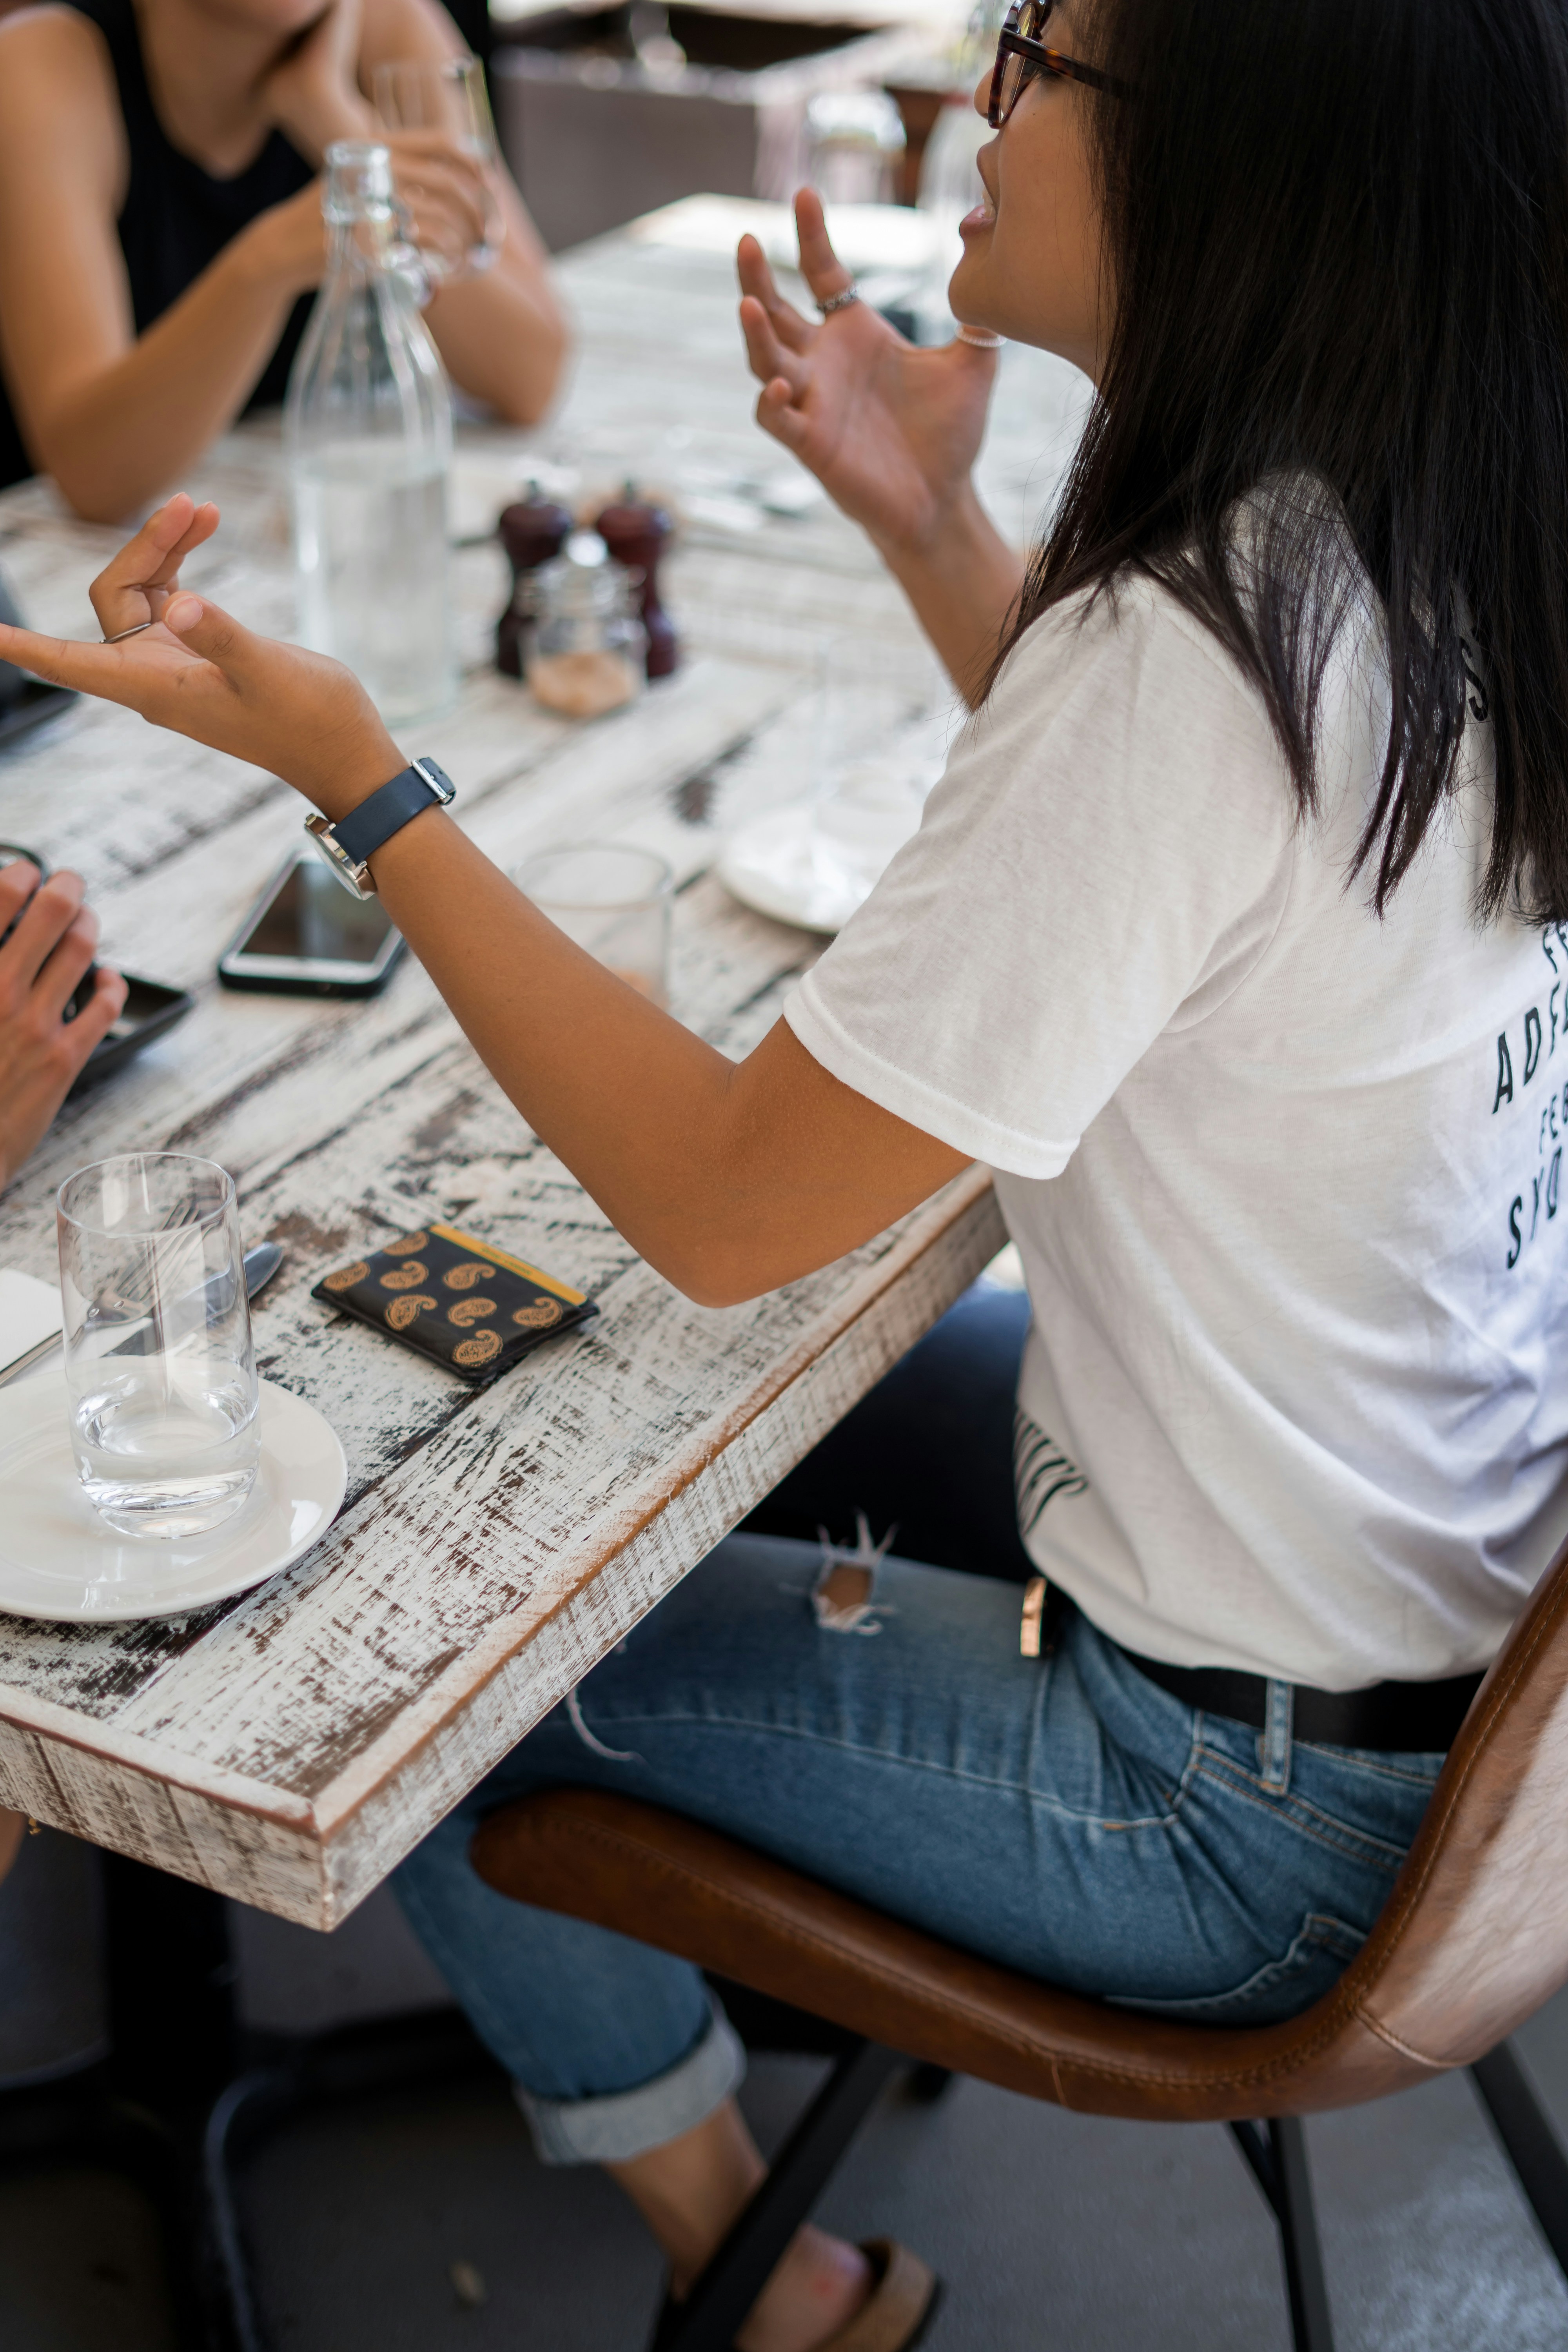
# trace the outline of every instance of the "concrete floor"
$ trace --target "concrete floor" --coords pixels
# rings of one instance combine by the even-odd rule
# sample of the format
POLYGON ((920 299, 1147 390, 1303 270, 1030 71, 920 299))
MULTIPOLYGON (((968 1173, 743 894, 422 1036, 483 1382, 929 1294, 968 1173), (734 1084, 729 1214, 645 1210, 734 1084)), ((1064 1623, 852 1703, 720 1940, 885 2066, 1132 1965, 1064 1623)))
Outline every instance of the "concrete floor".
MULTIPOLYGON (((948 2297, 927 2340, 931 2352, 1287 2352, 1289 2339, 1272 2224, 1226 2134, 1215 2127, 1142 2127, 1075 2116, 962 2081, 933 2109, 892 2093, 874 2115, 822 2207, 822 2220, 851 2235, 892 2232, 918 2247, 944 2276, 948 2297)), ((446 2090, 363 2099, 294 2125, 261 2150, 246 2177, 246 2210, 276 2352, 642 2352, 661 2289, 658 2259, 631 2211, 600 2175, 542 2169, 500 2082, 472 2081, 446 2090), (483 2302, 462 2300, 453 2265, 477 2273, 483 2302)), ((1465 2077, 1308 2126, 1341 2352, 1562 2352, 1568 2345, 1568 2290, 1545 2252, 1465 2077)), ((152 2218, 134 2189, 106 2175, 60 2171, 0 2179, 0 2344, 5 2352, 166 2352, 169 2344, 152 2218)), ((316 2022, 437 1999, 439 1990, 388 1902, 380 1897, 330 1942, 247 1914, 236 1919, 247 2010, 254 2022, 316 2022)), ((745 2098, 763 2144, 776 2142, 819 2074, 812 2061, 757 2060, 745 2098)), ((1568 2137, 1568 1994, 1519 2037, 1536 2080, 1568 2137)), ((10 1887, 0 1906, 0 1992, 6 1986, 5 1927, 23 1915, 10 1887)), ((73 1856, 30 1857, 35 1914, 47 1873, 73 1856)))

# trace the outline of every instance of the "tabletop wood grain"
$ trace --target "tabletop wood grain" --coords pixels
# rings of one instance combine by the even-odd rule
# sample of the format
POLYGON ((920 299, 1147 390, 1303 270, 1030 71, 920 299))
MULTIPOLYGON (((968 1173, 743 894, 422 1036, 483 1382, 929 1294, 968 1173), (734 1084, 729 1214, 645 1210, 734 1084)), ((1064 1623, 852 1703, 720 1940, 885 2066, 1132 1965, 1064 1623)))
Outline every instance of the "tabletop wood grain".
MULTIPOLYGON (((328 1928, 807 1451, 957 1296, 1005 1239, 985 1174, 972 1170, 897 1227, 806 1280, 733 1310, 699 1309, 648 1269, 504 1099, 412 958, 368 1004, 233 994, 216 986, 216 957, 300 822, 297 799, 273 777, 148 729, 126 713, 86 704, 0 761, 0 831, 84 872, 117 961, 196 992, 195 1013, 118 1077, 73 1102, 0 1203, 0 1264, 53 1273, 52 1189, 76 1166, 118 1150, 177 1148, 218 1159, 236 1175, 246 1241, 279 1239, 286 1265, 254 1312, 261 1371, 318 1406, 344 1442, 349 1495, 331 1534, 290 1570, 239 1600, 164 1623, 68 1628, 0 1617, 0 1802, 296 1920, 328 1928), (601 1314, 479 1393, 308 1297, 324 1266, 431 1218, 450 1218, 590 1291, 601 1314)), ((795 520, 764 513, 754 485, 791 464, 752 426, 728 260, 620 235, 566 257, 561 272, 581 337, 573 384, 555 420, 532 436, 470 427, 460 436, 455 590, 465 676, 459 702, 428 743, 459 784, 458 817, 503 866, 553 839, 610 837, 657 847, 677 869, 673 1010, 723 1051, 742 1055, 765 1032, 818 943, 738 907, 710 873, 725 829, 805 784, 817 647, 848 630, 901 644, 912 629, 859 536, 824 505, 795 520), (662 484, 689 518, 668 582, 689 661, 635 709, 583 729, 550 717, 488 665, 503 572, 483 525, 533 471, 581 499, 628 474, 662 484)), ((277 435, 260 425, 221 443, 190 485, 220 499, 226 524, 193 577, 249 623, 288 633, 293 609, 277 435)), ((1017 531, 1050 495, 1081 414, 1081 386, 1056 363, 1009 352, 981 478, 1000 521, 1017 531)), ((67 517, 47 483, 0 497, 0 558, 30 618, 68 635, 93 634, 84 588, 115 536, 67 517)))

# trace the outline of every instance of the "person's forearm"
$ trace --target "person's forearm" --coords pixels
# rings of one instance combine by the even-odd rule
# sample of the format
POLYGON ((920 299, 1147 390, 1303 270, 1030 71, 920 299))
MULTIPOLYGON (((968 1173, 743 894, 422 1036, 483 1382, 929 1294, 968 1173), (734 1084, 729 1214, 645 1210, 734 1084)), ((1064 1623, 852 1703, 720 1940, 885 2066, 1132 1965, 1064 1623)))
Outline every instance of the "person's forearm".
POLYGON ((450 376, 466 393, 488 404, 502 419, 515 425, 532 425, 543 415, 555 393, 565 347, 565 332, 561 312, 542 270, 507 268, 504 253, 489 271, 439 289, 425 315, 450 376))
POLYGON ((171 487, 237 414, 279 335, 299 286, 272 263, 261 231, 266 215, 230 245, 175 303, 121 355, 60 398, 52 414, 35 427, 37 456, 73 507, 88 520, 110 523, 127 517, 171 487))
POLYGON ((903 588, 922 627, 965 701, 974 704, 1017 598, 1026 571, 1022 556, 995 530, 972 487, 967 485, 950 517, 917 549, 886 543, 873 536, 882 558, 903 588))
POLYGON ((736 1066, 593 961, 536 910, 447 819, 433 812, 402 829, 374 859, 377 892, 483 1061, 531 1126, 637 1250, 688 1295, 711 1304, 803 1270, 757 1263, 757 1276, 736 1280, 736 1262, 754 1263, 748 1243, 766 1242, 767 1211, 759 1199, 749 1213, 733 1161, 729 1098, 736 1066))
MULTIPOLYGON (((443 813, 432 810, 402 828, 373 857, 373 873, 381 899, 487 1066, 527 1121, 636 1250, 698 1304, 722 1305, 764 1292, 836 1258, 894 1220, 963 1163, 936 1145, 911 1186, 906 1170, 889 1181, 828 1130, 816 1089, 835 1087, 782 1024, 746 1063, 737 1066, 606 971, 544 919, 443 813), (780 1087, 790 1090, 789 1147, 781 1151, 770 1115, 780 1087)), ((351 754, 329 814, 345 814, 396 761, 371 750, 351 754)))

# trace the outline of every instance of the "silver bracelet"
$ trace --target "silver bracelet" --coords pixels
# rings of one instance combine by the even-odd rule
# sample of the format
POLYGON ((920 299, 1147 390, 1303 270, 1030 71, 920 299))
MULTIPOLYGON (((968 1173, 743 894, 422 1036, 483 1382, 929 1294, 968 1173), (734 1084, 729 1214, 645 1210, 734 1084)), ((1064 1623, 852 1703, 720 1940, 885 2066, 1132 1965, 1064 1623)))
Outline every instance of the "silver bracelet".
POLYGON ((154 621, 151 619, 111 635, 101 638, 100 642, 105 645, 116 644, 142 632, 155 625, 154 621))
POLYGON ((816 302, 820 315, 825 318, 836 312, 858 303, 861 299, 858 286, 852 285, 837 294, 816 302))
POLYGON ((1006 339, 1000 335, 959 324, 954 340, 971 348, 981 350, 997 350, 1005 346, 1006 339))

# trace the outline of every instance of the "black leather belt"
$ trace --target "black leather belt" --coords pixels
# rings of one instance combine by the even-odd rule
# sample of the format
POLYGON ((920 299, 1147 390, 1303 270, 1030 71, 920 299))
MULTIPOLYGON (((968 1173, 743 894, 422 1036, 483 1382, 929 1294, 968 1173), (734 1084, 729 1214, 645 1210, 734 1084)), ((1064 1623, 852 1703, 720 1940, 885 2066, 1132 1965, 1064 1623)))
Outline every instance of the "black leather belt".
MULTIPOLYGON (((1433 1682, 1387 1682, 1360 1689, 1336 1694, 1304 1685, 1293 1685, 1292 1738, 1311 1744, 1386 1751, 1437 1752, 1449 1748, 1484 1677, 1478 1672, 1433 1682)), ((1123 1654, 1141 1674, 1188 1706, 1263 1730, 1267 1722, 1268 1678, 1241 1671, 1218 1668, 1184 1669, 1123 1650, 1123 1654)))

